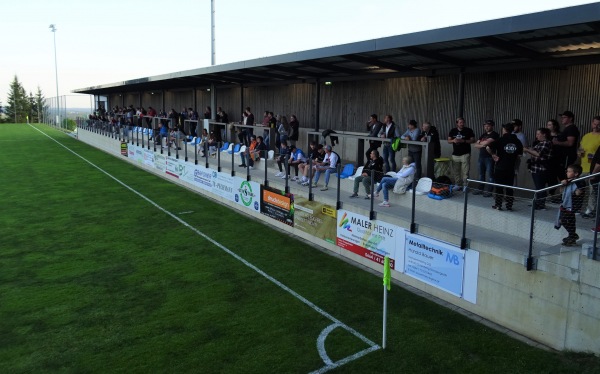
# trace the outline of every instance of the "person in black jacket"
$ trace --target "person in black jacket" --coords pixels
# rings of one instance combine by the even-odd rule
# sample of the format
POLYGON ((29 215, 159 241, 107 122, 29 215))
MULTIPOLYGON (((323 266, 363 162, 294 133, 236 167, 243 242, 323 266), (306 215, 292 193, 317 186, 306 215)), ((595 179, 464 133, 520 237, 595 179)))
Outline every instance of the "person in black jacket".
POLYGON ((502 210, 502 201, 506 200, 506 210, 511 211, 514 202, 513 193, 513 189, 504 187, 505 186, 512 186, 514 181, 514 168, 519 156, 523 154, 523 145, 516 135, 512 134, 513 130, 513 123, 502 124, 502 136, 485 148, 491 154, 495 163, 494 178, 495 183, 504 186, 496 186, 495 191, 495 204, 492 208, 498 210, 502 210))
POLYGON ((299 138, 299 123, 297 119, 296 115, 291 115, 290 118, 289 125, 290 129, 290 133, 288 135, 288 141, 290 141, 291 145, 295 145, 299 138))
POLYGON ((368 199, 371 191, 371 186, 372 182, 371 177, 371 171, 374 170, 374 181, 372 181, 376 183, 382 180, 383 174, 383 168, 384 162, 383 158, 379 155, 379 151, 375 149, 371 151, 370 158, 363 168, 361 175, 354 179, 354 185, 353 194, 349 197, 354 198, 358 197, 359 183, 360 185, 361 181, 365 189, 366 197, 364 198, 368 199))
POLYGON ((428 137, 431 137, 430 143, 433 147, 434 158, 441 158, 441 147, 439 133, 436 127, 431 125, 430 122, 422 122, 421 142, 426 142, 428 137))

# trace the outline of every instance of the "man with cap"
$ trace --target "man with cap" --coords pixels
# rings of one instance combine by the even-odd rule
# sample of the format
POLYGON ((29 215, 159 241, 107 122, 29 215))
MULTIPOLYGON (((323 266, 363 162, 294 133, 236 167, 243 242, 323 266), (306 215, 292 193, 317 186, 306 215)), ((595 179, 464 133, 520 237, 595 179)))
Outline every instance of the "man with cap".
POLYGON ((326 154, 324 158, 323 162, 318 163, 315 167, 315 171, 316 171, 314 176, 313 187, 317 187, 317 184, 321 173, 325 171, 325 186, 320 191, 324 191, 328 190, 328 184, 331 174, 337 172, 337 166, 340 161, 339 156, 336 152, 333 152, 331 145, 326 145, 324 148, 326 154))
POLYGON ((502 124, 502 136, 488 146, 486 148, 495 162, 494 175, 494 181, 498 184, 495 188, 495 202, 492 208, 498 210, 502 210, 502 202, 506 201, 506 210, 511 211, 514 201, 512 188, 506 188, 503 186, 512 186, 514 182, 514 166, 517 159, 523 152, 523 145, 513 132, 513 123, 502 124))
POLYGON ((465 119, 459 116, 456 120, 456 127, 450 130, 447 141, 453 146, 452 159, 452 171, 455 185, 461 187, 465 186, 469 174, 470 168, 471 144, 475 142, 475 135, 471 128, 465 127, 465 119))
MULTIPOLYGON (((493 143, 495 141, 499 139, 499 134, 494 129, 495 124, 493 120, 489 119, 484 122, 483 128, 485 130, 473 147, 480 149, 480 152, 478 161, 479 179, 481 181, 486 181, 490 183, 494 182, 493 174, 494 162, 491 154, 487 151, 486 147, 493 143)), ((480 184, 478 189, 473 190, 473 194, 480 194, 483 192, 483 197, 490 197, 494 186, 488 185, 480 184)))
POLYGON ((557 161, 560 165, 560 171, 559 179, 562 180, 566 178, 566 167, 575 163, 577 159, 577 154, 580 137, 580 131, 574 123, 574 116, 573 112, 567 110, 560 114, 562 123, 564 127, 562 132, 553 140, 554 147, 560 149, 561 159, 557 161))

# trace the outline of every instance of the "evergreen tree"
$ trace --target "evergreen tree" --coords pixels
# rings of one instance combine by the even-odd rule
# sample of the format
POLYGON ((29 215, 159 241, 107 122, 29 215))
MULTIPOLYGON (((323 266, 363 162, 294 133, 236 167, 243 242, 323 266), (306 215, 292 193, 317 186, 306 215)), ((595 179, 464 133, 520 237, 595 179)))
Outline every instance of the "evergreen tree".
POLYGON ((39 123, 43 122, 47 112, 49 111, 49 108, 46 104, 46 100, 42 92, 40 87, 38 85, 37 90, 35 97, 35 106, 32 110, 34 113, 35 122, 39 123))
POLYGON ((13 80, 10 85, 6 109, 6 113, 8 117, 8 121, 11 122, 17 123, 26 121, 26 117, 29 113, 30 109, 30 103, 27 97, 26 92, 22 85, 18 80, 17 76, 15 75, 13 80))

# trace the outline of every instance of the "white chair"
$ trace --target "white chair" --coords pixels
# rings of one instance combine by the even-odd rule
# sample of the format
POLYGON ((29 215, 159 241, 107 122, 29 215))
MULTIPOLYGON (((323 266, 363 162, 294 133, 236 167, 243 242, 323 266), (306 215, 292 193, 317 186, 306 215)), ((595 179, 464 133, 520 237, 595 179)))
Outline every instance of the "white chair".
POLYGON ((429 193, 431 189, 432 185, 432 179, 425 177, 424 178, 420 178, 413 192, 417 194, 418 195, 424 195, 429 193))
POLYGON ((195 137, 193 137, 192 140, 187 142, 188 145, 194 145, 194 142, 195 144, 197 138, 195 137))
POLYGON ((230 153, 232 152, 234 145, 233 143, 230 143, 227 149, 221 151, 221 152, 230 153))
POLYGON ((361 175, 363 170, 364 166, 359 166, 361 167, 358 167, 356 173, 352 176, 351 176, 347 179, 353 180, 357 177, 361 175))
POLYGON ((274 159, 275 151, 273 150, 269 150, 268 153, 268 158, 266 159, 271 160, 273 160, 274 159))

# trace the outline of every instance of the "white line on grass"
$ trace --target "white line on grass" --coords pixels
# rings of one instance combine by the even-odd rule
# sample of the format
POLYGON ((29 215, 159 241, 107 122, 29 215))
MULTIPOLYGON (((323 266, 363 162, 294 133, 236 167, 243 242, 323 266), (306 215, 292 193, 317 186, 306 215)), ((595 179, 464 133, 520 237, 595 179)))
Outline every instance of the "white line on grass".
POLYGON ((263 271, 223 245, 189 224, 173 213, 168 211, 144 195, 123 182, 52 137, 32 125, 28 125, 30 126, 73 154, 101 172, 155 207, 219 248, 261 275, 311 308, 334 323, 325 329, 321 334, 317 342, 319 353, 323 359, 323 353, 326 366, 312 373, 324 373, 332 369, 343 365, 381 348, 369 339, 352 328, 343 323, 313 303, 263 271), (321 349, 324 349, 324 341, 327 335, 336 327, 341 327, 349 332, 371 347, 352 355, 333 363, 329 358, 321 349))

